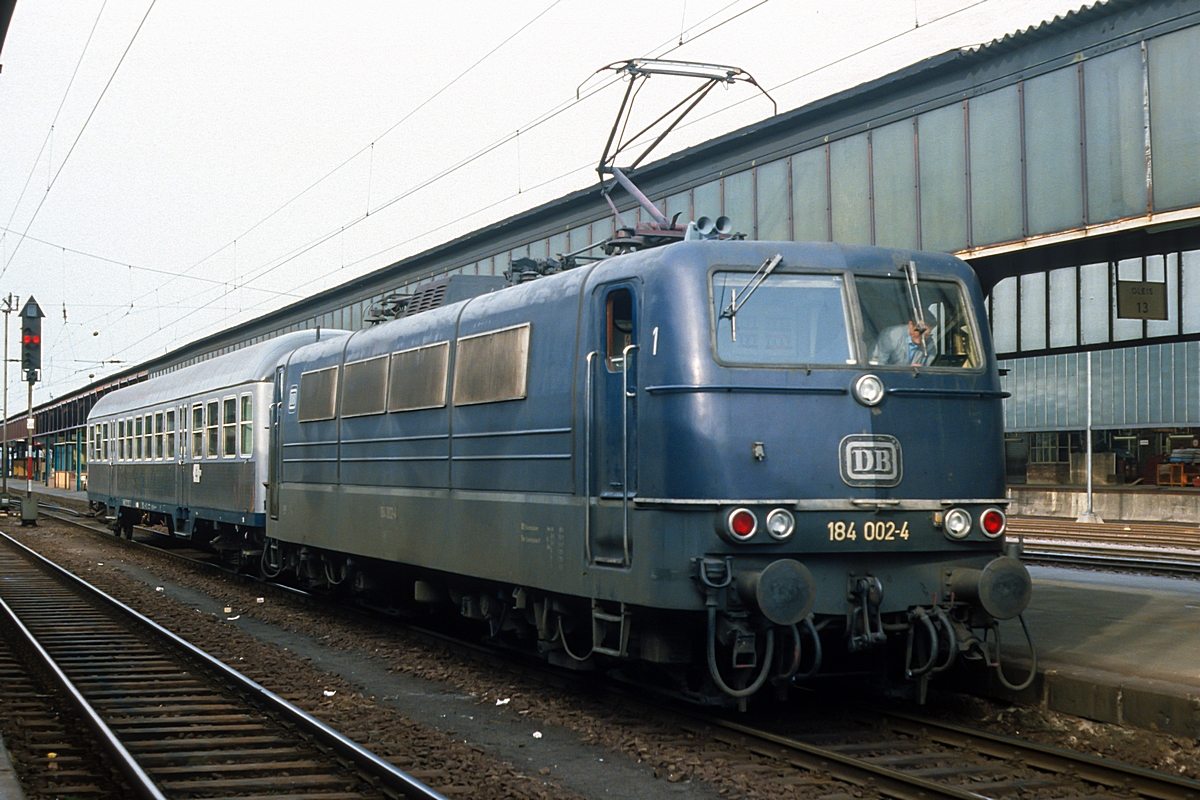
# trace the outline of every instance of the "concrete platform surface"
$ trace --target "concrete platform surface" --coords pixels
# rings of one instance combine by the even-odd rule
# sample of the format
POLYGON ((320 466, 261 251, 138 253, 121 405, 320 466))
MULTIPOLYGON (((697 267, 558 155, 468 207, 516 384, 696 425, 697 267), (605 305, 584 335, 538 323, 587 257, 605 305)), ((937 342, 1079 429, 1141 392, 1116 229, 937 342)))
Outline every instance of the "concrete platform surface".
MULTIPOLYGON (((992 679, 989 691, 995 695, 1094 720, 1152 729, 1200 739, 1200 580, 1033 566, 1034 589, 1032 602, 1025 614, 1037 650, 1039 677, 1029 689, 1015 694, 992 679)), ((1027 647, 1017 622, 1007 622, 1003 631, 1009 682, 1028 674, 1027 647)))
POLYGON ((2 738, 0 738, 0 800, 25 800, 26 796, 23 792, 19 784, 8 753, 2 738))

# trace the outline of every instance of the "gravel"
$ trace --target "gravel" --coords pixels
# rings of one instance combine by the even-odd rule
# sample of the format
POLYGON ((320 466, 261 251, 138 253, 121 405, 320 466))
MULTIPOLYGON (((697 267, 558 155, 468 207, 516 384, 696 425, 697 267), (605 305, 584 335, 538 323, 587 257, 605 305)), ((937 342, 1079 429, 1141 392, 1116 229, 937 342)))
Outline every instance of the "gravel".
MULTIPOLYGON (((309 605, 308 601, 203 572, 154 553, 123 547, 111 540, 44 517, 36 529, 20 529, 16 520, 0 519, 5 531, 223 660, 448 796, 491 798, 768 798, 864 796, 857 790, 683 730, 651 709, 617 706, 605 694, 564 690, 497 658, 473 658, 386 624, 309 605)), ((1002 705, 964 696, 933 693, 927 711, 956 722, 1200 779, 1200 748, 1195 741, 1082 720, 1037 709, 1002 705)), ((766 710, 767 716, 840 713, 792 706, 766 710)))

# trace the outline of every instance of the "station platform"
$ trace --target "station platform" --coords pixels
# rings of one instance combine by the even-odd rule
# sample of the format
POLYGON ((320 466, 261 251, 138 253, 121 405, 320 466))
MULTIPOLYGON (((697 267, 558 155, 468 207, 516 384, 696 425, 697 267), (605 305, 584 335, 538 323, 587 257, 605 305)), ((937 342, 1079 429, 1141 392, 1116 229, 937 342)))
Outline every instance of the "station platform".
MULTIPOLYGON (((1032 565, 1033 597, 1025 615, 1038 655, 1038 675, 1033 684, 1021 693, 1004 688, 991 672, 977 676, 984 685, 975 687, 988 695, 1097 721, 1160 731, 1200 739, 1200 580, 1032 565)), ((1028 648, 1018 622, 1003 623, 1005 673, 1013 684, 1028 675, 1028 648)))
MULTIPOLYGON (((1024 615, 1038 652, 1038 676, 1028 689, 1015 693, 1001 686, 991 669, 970 674, 961 689, 1090 719, 1200 738, 1200 580, 1031 565, 1034 584, 1033 600, 1024 615)), ((1008 621, 1002 626, 1005 668, 1010 683, 1020 682, 1028 673, 1028 649, 1018 621, 1008 621)), ((41 502, 80 510, 86 503, 86 493, 35 485, 34 490, 41 502)))
POLYGON ((20 786, 10 758, 2 737, 0 737, 0 800, 25 800, 26 796, 20 786))
MULTIPOLYGON (((1093 488, 1093 510, 1104 520, 1110 522, 1142 522, 1196 524, 1200 519, 1200 488, 1193 487, 1139 486, 1099 486, 1093 488)), ((1086 487, 1066 485, 1027 485, 1009 485, 1007 494, 1012 502, 1007 512, 1013 516, 1050 517, 1077 519, 1086 509, 1086 487)))

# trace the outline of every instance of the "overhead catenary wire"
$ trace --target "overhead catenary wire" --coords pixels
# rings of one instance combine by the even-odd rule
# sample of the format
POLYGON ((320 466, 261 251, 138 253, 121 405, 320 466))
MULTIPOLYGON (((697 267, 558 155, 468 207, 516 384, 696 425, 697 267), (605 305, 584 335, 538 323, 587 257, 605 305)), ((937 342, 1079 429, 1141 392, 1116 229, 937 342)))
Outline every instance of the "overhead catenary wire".
MULTIPOLYGON (((229 289, 233 291, 245 288, 254 288, 253 283, 295 259, 328 241, 329 236, 322 234, 289 252, 263 264, 259 268, 246 271, 229 289)), ((369 210, 371 215, 377 214, 391 205, 408 197, 440 179, 464 167, 496 147, 502 146, 516 136, 512 134, 447 169, 369 210)), ((906 30, 844 55, 773 86, 773 90, 796 82, 835 65, 895 41, 910 33, 913 29, 906 30)), ((339 258, 339 268, 357 265, 416 240, 509 201, 514 195, 510 196, 474 210, 469 214, 435 228, 424 230, 418 235, 365 257, 346 263, 339 258)), ((748 8, 687 40, 688 44, 769 1, 762 1, 748 8)), ((922 23, 922 28, 983 4, 989 0, 977 1, 922 23)), ((693 121, 690 125, 724 112, 747 101, 738 100, 693 121)), ((355 219, 344 225, 339 225, 334 233, 342 233, 348 227, 352 227, 367 217, 365 212, 361 219, 355 219)), ((575 173, 578 169, 573 169, 554 178, 537 185, 543 186, 575 173)), ((331 273, 326 273, 300 285, 303 287, 328 278, 331 273)), ((263 306, 260 302, 246 309, 251 312, 263 306)), ((555 109, 546 116, 552 118, 562 111, 555 109)), ((177 325, 180 319, 172 319, 172 325, 177 325)), ((521 131, 526 131, 531 126, 522 126, 521 131)), ((202 310, 198 307, 193 313, 202 310)), ((731 3, 726 8, 735 4, 731 3)))
POLYGON ((59 166, 53 176, 21 235, 0 272, 0 279, 4 276, 16 255, 26 235, 36 219, 50 192, 66 165, 121 67, 144 25, 157 0, 151 0, 148 7, 100 94, 59 166))
MULTIPOLYGON (((34 175, 42 155, 50 144, 55 127, 91 42, 108 1, 104 0, 93 24, 75 67, 64 91, 63 96, 53 118, 41 147, 30 168, 29 174, 16 201, 4 230, 5 233, 12 232, 10 229, 34 175)), ((52 155, 46 159, 48 168, 52 161, 52 155)), ((50 178, 49 173, 47 179, 49 185, 50 178)))
MULTIPOLYGON (((334 229, 328 231, 285 254, 263 265, 252 274, 248 273, 243 281, 231 288, 236 290, 249 285, 324 243, 335 236, 460 170, 513 141, 518 141, 521 133, 526 133, 543 125, 621 80, 620 76, 611 76, 600 84, 559 104, 516 130, 503 136, 456 163, 334 229)), ((760 0, 751 7, 705 30, 688 40, 688 44, 754 9, 763 5, 770 0, 760 0)), ((696 24, 700 26, 739 1, 735 0, 696 24)), ((218 300, 214 300, 197 307, 196 311, 202 310, 218 300)), ((678 49, 678 44, 657 55, 664 55, 678 49)), ((670 39, 654 49, 659 50, 674 41, 670 39)), ((519 186, 517 194, 522 194, 519 186)))
MULTIPOLYGON (((337 229, 336 233, 340 233, 419 191, 456 172, 510 142, 522 131, 527 132, 548 122, 578 104, 620 80, 616 75, 608 79, 582 97, 578 96, 560 103, 514 132, 503 137, 399 195, 351 220, 337 229)), ((408 119, 556 6, 562 0, 556 0, 545 9, 479 59, 364 147, 235 238, 242 238, 282 211, 313 188, 334 174, 408 119)), ((267 262, 256 270, 247 271, 243 280, 234 283, 228 291, 238 291, 332 238, 334 231, 318 236, 310 242, 267 262)), ((759 0, 755 5, 699 33, 687 41, 692 42, 770 0, 759 0)), ((190 272, 233 244, 230 242, 215 250, 185 270, 172 276, 190 277, 190 272)), ((733 0, 697 23, 692 27, 700 27, 742 0, 733 0)), ((193 311, 198 312, 219 301, 219 297, 196 307, 193 311)), ((131 306, 151 295, 152 290, 132 298, 131 306)), ((652 53, 672 44, 671 38, 652 49, 652 53)), ((676 50, 681 45, 676 45, 656 54, 661 56, 676 50)), ((172 283, 169 278, 156 288, 162 288, 172 283)))
MULTIPOLYGON (((133 264, 93 253, 29 235, 24 236, 30 241, 70 253, 132 270, 175 277, 180 277, 177 272, 166 269, 156 268, 133 264)), ((293 291, 282 291, 252 286, 245 286, 247 289, 279 297, 302 298, 303 296, 293 291)), ((225 286, 228 282, 196 275, 187 275, 188 280, 225 286)), ((17 233, 17 231, 2 226, 0 233, 17 233)))

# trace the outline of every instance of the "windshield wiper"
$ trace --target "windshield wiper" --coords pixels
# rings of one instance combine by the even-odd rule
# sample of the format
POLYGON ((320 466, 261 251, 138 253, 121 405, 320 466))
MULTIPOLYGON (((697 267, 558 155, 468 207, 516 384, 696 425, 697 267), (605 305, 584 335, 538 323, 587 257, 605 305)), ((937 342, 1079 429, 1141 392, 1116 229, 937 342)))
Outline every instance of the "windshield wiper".
POLYGON ((918 333, 920 347, 922 354, 922 364, 928 357, 928 350, 926 342, 926 333, 929 329, 924 317, 923 308, 921 301, 917 271, 915 261, 910 260, 903 268, 907 276, 906 284, 912 320, 918 333))
POLYGON ((779 265, 782 260, 782 254, 776 254, 765 261, 752 276, 743 289, 745 291, 739 303, 736 290, 731 290, 731 302, 722 311, 719 318, 731 320, 731 333, 732 341, 736 341, 736 315, 742 308, 754 292, 779 265))

